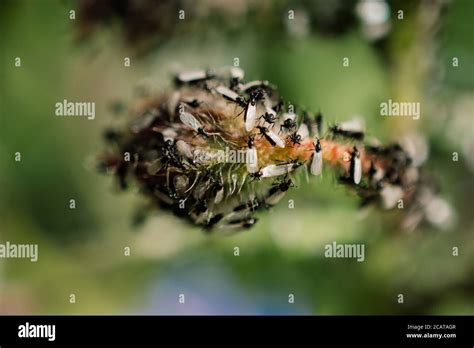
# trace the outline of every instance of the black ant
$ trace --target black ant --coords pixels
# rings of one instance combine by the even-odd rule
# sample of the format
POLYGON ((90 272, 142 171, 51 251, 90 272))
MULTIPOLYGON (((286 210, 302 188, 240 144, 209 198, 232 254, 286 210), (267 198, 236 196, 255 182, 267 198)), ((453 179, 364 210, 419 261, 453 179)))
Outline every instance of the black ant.
POLYGON ((205 128, 199 127, 197 130, 197 135, 200 135, 204 137, 204 138, 208 138, 209 136, 209 134, 203 129, 205 128))
POLYGON ((245 109, 247 107, 248 103, 244 97, 240 96, 235 100, 235 103, 239 105, 241 107, 245 109))
POLYGON ((290 187, 294 187, 295 186, 292 180, 286 176, 285 177, 282 181, 278 181, 272 184, 273 188, 270 191, 270 195, 278 190, 279 190, 283 192, 287 191, 290 187))
POLYGON ((251 135, 251 137, 250 135, 247 141, 247 145, 249 149, 250 147, 250 149, 254 147, 254 141, 255 135, 251 135))
POLYGON ((258 171, 254 173, 249 173, 249 175, 252 179, 252 181, 260 181, 263 175, 263 172, 262 171, 258 171))
POLYGON ((249 102, 250 103, 254 106, 256 102, 263 99, 264 97, 264 92, 261 88, 257 88, 259 89, 254 90, 250 93, 249 102))
POLYGON ((301 135, 296 132, 294 132, 288 136, 288 139, 294 144, 292 145, 301 144, 302 139, 301 135))
POLYGON ((286 130, 290 131, 296 128, 297 125, 295 121, 290 118, 287 118, 280 127, 280 132, 284 129, 282 128, 288 129, 286 130))
POLYGON ((174 166, 182 169, 186 169, 182 161, 175 144, 173 140, 168 139, 164 143, 164 144, 160 149, 161 155, 163 156, 161 160, 162 163, 166 166, 174 166))
POLYGON ((263 201, 266 207, 270 208, 278 203, 283 197, 290 187, 294 187, 295 186, 292 180, 286 175, 282 181, 278 181, 273 183, 272 186, 263 201))
POLYGON ((269 124, 274 125, 276 121, 277 117, 274 114, 266 112, 265 114, 260 116, 259 119, 262 119, 269 124))

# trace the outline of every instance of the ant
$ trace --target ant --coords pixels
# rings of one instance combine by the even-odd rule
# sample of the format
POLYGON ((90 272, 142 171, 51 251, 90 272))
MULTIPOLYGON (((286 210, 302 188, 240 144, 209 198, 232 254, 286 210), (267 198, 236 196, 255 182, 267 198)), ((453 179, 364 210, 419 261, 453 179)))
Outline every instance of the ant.
POLYGON ((254 173, 249 173, 249 175, 252 179, 252 181, 260 181, 263 175, 263 172, 262 171, 258 171, 254 173))
POLYGON ((269 124, 274 125, 276 121, 277 117, 274 114, 266 112, 265 114, 260 116, 259 119, 262 119, 269 124))
POLYGON ((203 129, 205 128, 199 127, 197 130, 197 135, 200 135, 204 137, 204 138, 208 138, 209 137, 209 133, 208 133, 203 129))
POLYGON ((182 161, 178 152, 175 144, 173 140, 168 139, 164 143, 164 144, 160 149, 160 151, 163 157, 162 156, 161 162, 167 166, 174 166, 182 169, 186 169, 182 161))
POLYGON ((302 139, 301 135, 296 132, 294 132, 288 136, 288 139, 294 144, 292 145, 301 144, 302 139))
MULTIPOLYGON (((288 176, 284 176, 286 177, 281 181, 277 181, 271 185, 274 187, 273 191, 279 190, 283 192, 285 192, 291 187, 296 187, 290 177, 289 179, 288 176)), ((269 193, 273 193, 275 192, 271 192, 269 193)))
POLYGON ((251 135, 251 137, 250 135, 247 141, 247 145, 249 149, 250 147, 250 149, 254 147, 254 145, 255 135, 251 135))
POLYGON ((260 88, 257 89, 250 92, 249 103, 252 103, 250 104, 255 105, 257 101, 262 100, 264 97, 264 91, 260 88))
POLYGON ((295 121, 290 118, 287 118, 280 127, 280 132, 282 132, 283 128, 287 129, 289 131, 293 130, 297 125, 295 121))

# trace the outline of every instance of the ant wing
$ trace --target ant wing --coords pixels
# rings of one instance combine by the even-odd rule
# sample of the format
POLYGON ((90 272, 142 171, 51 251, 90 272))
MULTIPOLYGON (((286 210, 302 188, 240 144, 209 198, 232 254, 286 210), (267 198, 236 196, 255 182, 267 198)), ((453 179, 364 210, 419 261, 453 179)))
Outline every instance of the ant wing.
POLYGON ((245 128, 247 132, 249 132, 253 130, 255 126, 257 113, 256 112, 256 103, 252 104, 253 103, 249 102, 246 109, 245 118, 245 128))
POLYGON ((279 189, 274 192, 269 194, 264 200, 267 205, 272 206, 276 205, 284 196, 286 193, 286 192, 279 189))
POLYGON ((148 112, 138 117, 131 122, 131 129, 133 133, 138 133, 146 129, 153 124, 153 122, 156 118, 155 114, 151 112, 148 112))
POLYGON ((161 132, 163 135, 165 141, 170 140, 174 140, 178 134, 177 133, 173 128, 167 128, 161 131, 161 132))
POLYGON ((386 184, 383 188, 380 193, 380 196, 382 200, 382 204, 385 209, 391 209, 395 207, 397 203, 403 196, 403 191, 401 187, 399 186, 386 184))
POLYGON ((272 103, 270 99, 271 98, 265 97, 263 102, 265 109, 266 112, 270 114, 274 117, 276 117, 277 113, 272 107, 272 103))
POLYGON ((275 143, 275 144, 281 148, 284 148, 285 146, 285 142, 276 134, 273 131, 269 130, 268 130, 267 134, 275 143))
POLYGON ((311 164, 310 169, 311 174, 317 176, 321 175, 322 171, 323 161, 322 155, 322 151, 315 151, 311 164))
POLYGON ((255 148, 254 147, 252 148, 248 148, 246 153, 247 171, 250 173, 254 173, 258 172, 258 163, 257 152, 255 148))
POLYGON ((216 92, 223 96, 225 98, 230 100, 234 102, 237 102, 239 95, 235 92, 228 88, 222 85, 217 86, 215 90, 217 91, 216 92))
POLYGON ((189 71, 181 72, 177 77, 179 81, 184 82, 189 82, 196 81, 204 79, 206 79, 207 75, 206 71, 202 70, 196 70, 194 71, 189 71))
POLYGON ((262 177, 271 177, 278 176, 286 174, 290 171, 291 171, 291 164, 281 165, 276 165, 272 164, 265 167, 261 169, 262 175, 262 177))
POLYGON ((173 118, 173 114, 174 115, 179 103, 180 97, 181 99, 181 93, 178 91, 174 91, 170 96, 166 104, 169 115, 171 115, 171 118, 173 118))
POLYGON ((183 155, 189 159, 192 159, 193 157, 193 151, 191 145, 187 144, 186 142, 182 140, 178 140, 176 143, 176 147, 177 147, 179 153, 183 155))
POLYGON ((154 175, 160 171, 163 167, 163 162, 162 164, 161 159, 156 159, 148 164, 147 167, 147 173, 150 175, 154 175))
POLYGON ((343 122, 338 125, 340 129, 345 130, 343 131, 358 132, 363 132, 364 128, 363 120, 359 117, 354 117, 353 119, 343 122))
POLYGON ((177 193, 181 196, 183 196, 186 190, 189 186, 189 179, 187 176, 183 175, 178 175, 174 177, 173 182, 174 187, 177 193))
POLYGON ((355 184, 359 184, 361 180, 362 174, 361 161, 359 157, 355 157, 354 159, 353 170, 353 179, 355 184))
POLYGON ((192 128, 196 131, 200 128, 202 128, 202 126, 200 122, 191 114, 187 112, 182 112, 178 114, 182 123, 192 128))
POLYGON ((223 200, 224 196, 224 187, 222 187, 216 194, 214 201, 215 204, 218 204, 223 200))
POLYGON ((240 68, 239 67, 231 66, 230 69, 230 73, 231 77, 239 80, 240 81, 244 79, 244 75, 245 75, 244 71, 240 68))
POLYGON ((268 84, 268 82, 266 81, 254 80, 256 81, 251 81, 246 83, 239 86, 239 89, 243 92, 257 87, 264 86, 268 84))

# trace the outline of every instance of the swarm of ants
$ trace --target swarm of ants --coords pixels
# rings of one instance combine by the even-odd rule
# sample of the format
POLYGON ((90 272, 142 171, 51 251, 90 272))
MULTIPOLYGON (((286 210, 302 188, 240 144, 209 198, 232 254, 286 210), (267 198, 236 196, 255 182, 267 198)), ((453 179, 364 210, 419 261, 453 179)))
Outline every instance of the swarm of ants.
POLYGON ((435 191, 426 179, 420 164, 413 161, 413 154, 399 143, 380 145, 374 142, 364 143, 365 135, 362 122, 358 119, 331 125, 325 129, 321 112, 315 115, 307 111, 296 112, 297 108, 286 103, 278 94, 276 87, 264 80, 246 82, 241 68, 231 67, 215 71, 203 70, 182 72, 175 76, 173 89, 166 93, 144 97, 129 111, 135 115, 125 127, 105 131, 110 148, 100 157, 99 168, 114 174, 121 188, 126 189, 132 181, 150 200, 153 207, 163 209, 207 230, 233 231, 249 228, 257 222, 256 212, 268 209, 277 204, 295 184, 295 175, 302 172, 307 178, 311 176, 322 177, 326 167, 334 171, 340 182, 355 191, 361 198, 361 205, 375 204, 386 209, 394 208, 402 200, 406 213, 404 224, 410 229, 425 219, 424 208, 428 198, 434 199, 435 191), (234 152, 245 153, 237 159, 227 155, 234 152), (217 156, 224 152, 227 157, 217 156))

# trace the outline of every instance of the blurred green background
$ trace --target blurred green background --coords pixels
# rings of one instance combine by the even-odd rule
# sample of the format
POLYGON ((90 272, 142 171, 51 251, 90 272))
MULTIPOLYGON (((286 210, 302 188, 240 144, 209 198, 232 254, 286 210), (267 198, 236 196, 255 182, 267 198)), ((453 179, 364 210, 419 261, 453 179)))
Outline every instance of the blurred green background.
POLYGON ((181 22, 168 20, 177 17, 177 12, 158 12, 154 20, 168 25, 166 30, 160 29, 126 32, 132 20, 113 15, 85 35, 84 22, 79 20, 81 1, 2 1, 0 5, 1 50, 0 197, 0 242, 39 244, 39 261, 34 263, 24 259, 0 259, 0 313, 5 314, 438 314, 474 314, 474 226, 472 215, 474 156, 474 92, 473 1, 412 1, 388 2, 388 30, 376 40, 368 36, 362 15, 357 15, 357 1, 330 1, 222 2, 218 1, 180 2, 189 16, 181 22), (230 236, 208 235, 160 211, 136 228, 131 221, 144 200, 132 192, 118 193, 111 178, 94 172, 92 160, 103 148, 102 131, 118 118, 109 109, 112 101, 131 102, 140 83, 152 84, 157 91, 168 88, 173 70, 232 65, 236 56, 248 79, 267 79, 279 86, 281 95, 291 102, 325 114, 327 122, 343 121, 354 115, 363 115, 368 132, 386 143, 414 130, 425 136, 431 149, 427 165, 441 184, 443 197, 451 204, 457 219, 447 231, 424 225, 409 233, 399 230, 394 213, 374 210, 362 216, 357 199, 338 184, 328 171, 322 180, 301 181, 287 196, 295 201, 295 209, 289 209, 285 201, 261 218, 252 230, 230 236), (379 117, 379 104, 389 98, 422 102, 421 120, 379 117), (96 102, 96 119, 56 117, 54 104, 63 100, 96 102), (324 244, 333 243, 365 243, 366 261, 324 258, 324 244), (285 24, 288 11, 295 9, 297 24, 285 24), (342 67, 342 57, 350 57, 350 67, 342 67), (186 295, 186 305, 178 304, 178 294, 186 295), (399 8, 404 9, 404 20, 396 20, 399 8), (131 67, 124 67, 123 57, 131 57, 131 67), (76 210, 69 209, 69 199, 76 199, 76 210), (459 67, 452 67, 452 57, 459 57, 459 67), (452 162, 452 152, 459 152, 459 162, 452 162), (404 294, 404 304, 397 303, 397 294, 404 294), (21 162, 14 162, 15 152, 21 152, 21 162), (459 247, 459 256, 452 256, 452 247, 459 247), (295 304, 288 303, 288 294, 295 295, 295 304), (21 57, 21 67, 15 67, 15 57, 21 57), (236 245, 240 248, 240 256, 233 256, 236 245), (76 10, 76 19, 70 19, 70 10, 76 10), (130 247, 131 256, 124 256, 125 247, 130 247), (70 303, 70 294, 76 295, 76 303, 70 303))

